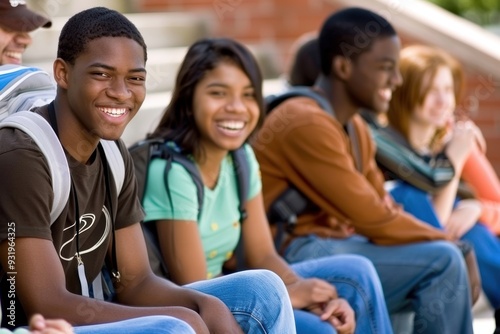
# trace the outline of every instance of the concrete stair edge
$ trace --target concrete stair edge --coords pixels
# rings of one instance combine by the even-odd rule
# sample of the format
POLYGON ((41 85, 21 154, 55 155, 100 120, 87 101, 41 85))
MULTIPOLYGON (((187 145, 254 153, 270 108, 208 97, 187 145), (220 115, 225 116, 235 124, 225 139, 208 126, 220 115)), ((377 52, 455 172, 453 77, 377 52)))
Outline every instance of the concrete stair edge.
MULTIPOLYGON (((160 92, 174 89, 173 88, 178 69, 188 49, 187 45, 179 47, 172 47, 148 49, 148 61, 146 66, 148 73, 146 84, 148 92, 160 92)), ((249 48, 256 58, 265 78, 273 78, 277 77, 277 72, 272 61, 272 58, 266 50, 257 46, 249 46, 249 48)), ((52 75, 52 66, 55 55, 53 59, 40 61, 24 61, 25 65, 41 68, 52 75)))
MULTIPOLYGON (((143 36, 149 49, 165 47, 173 47, 189 45, 198 39, 204 37, 211 35, 212 30, 211 17, 202 13, 197 14, 180 12, 162 12, 156 13, 125 14, 137 27, 143 36)), ((53 19, 53 27, 46 29, 39 29, 32 33, 33 43, 26 51, 24 56, 25 62, 31 62, 46 58, 53 59, 56 54, 58 40, 60 32, 63 26, 67 21, 68 17, 58 17, 53 19)))

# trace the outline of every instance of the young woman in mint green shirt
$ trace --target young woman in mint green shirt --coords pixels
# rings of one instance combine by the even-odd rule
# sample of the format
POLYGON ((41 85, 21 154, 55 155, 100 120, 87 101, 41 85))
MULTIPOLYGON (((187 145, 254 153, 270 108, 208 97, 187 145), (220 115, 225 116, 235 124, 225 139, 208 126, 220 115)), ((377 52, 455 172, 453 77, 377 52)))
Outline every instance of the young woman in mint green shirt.
POLYGON ((271 270, 280 276, 286 285, 295 313, 295 324, 299 333, 392 333, 391 327, 379 280, 371 263, 363 257, 351 255, 335 256, 289 265, 279 256, 274 247, 263 204, 258 164, 251 148, 246 142, 263 121, 262 78, 256 61, 246 47, 231 39, 218 38, 200 40, 190 47, 179 71, 171 101, 152 137, 162 137, 196 163, 204 185, 204 197, 200 215, 196 187, 189 173, 180 165, 174 162, 168 174, 168 190, 163 181, 166 160, 155 159, 150 166, 143 205, 146 212, 145 221, 156 225, 163 255, 172 280, 179 284, 185 284, 222 275, 223 263, 231 257, 242 232, 246 265, 250 268, 271 270), (249 189, 246 206, 247 217, 241 227, 239 220, 237 181, 229 152, 241 147, 245 149, 250 171, 249 189))

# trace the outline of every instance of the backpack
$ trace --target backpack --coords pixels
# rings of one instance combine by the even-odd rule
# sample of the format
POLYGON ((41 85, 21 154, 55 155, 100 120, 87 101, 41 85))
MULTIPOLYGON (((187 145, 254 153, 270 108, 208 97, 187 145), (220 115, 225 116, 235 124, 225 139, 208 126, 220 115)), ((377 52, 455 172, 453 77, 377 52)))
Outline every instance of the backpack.
MULTIPOLYGON (((275 200, 270 206, 267 216, 270 224, 276 225, 277 229, 274 241, 277 250, 281 250, 283 242, 285 238, 285 232, 292 233, 296 225, 298 216, 303 213, 317 210, 317 206, 313 203, 291 183, 275 200)), ((304 86, 293 86, 280 93, 267 96, 264 101, 266 114, 267 116, 278 106, 289 98, 298 97, 307 97, 313 99, 325 112, 334 117, 335 113, 329 101, 323 96, 310 87, 304 86)), ((353 148, 355 162, 359 170, 361 169, 361 158, 357 140, 352 122, 347 122, 347 129, 353 148)))
MULTIPOLYGON (((71 189, 71 183, 69 166, 62 146, 50 123, 41 116, 31 111, 33 107, 45 105, 53 100, 56 94, 55 86, 48 73, 37 68, 14 65, 1 65, 0 70, 0 128, 17 128, 29 135, 37 145, 45 157, 50 169, 54 198, 50 214, 50 224, 54 223, 66 205, 71 189)), ((105 140, 100 141, 113 177, 118 194, 120 193, 124 182, 125 170, 124 161, 116 142, 105 140)), ((92 284, 100 285, 102 275, 98 275, 92 284)), ((93 297, 100 299, 105 299, 104 294, 100 293, 93 297)))
POLYGON ((279 105, 285 101, 290 98, 297 97, 307 97, 311 98, 316 101, 317 104, 330 115, 334 116, 334 112, 332 107, 329 101, 323 96, 314 90, 310 87, 306 86, 293 86, 282 92, 277 94, 273 94, 266 97, 264 101, 266 115, 268 115, 279 105))
MULTIPOLYGON (((202 210, 204 194, 204 187, 200 173, 193 161, 165 142, 165 140, 158 138, 140 140, 129 147, 129 151, 135 166, 135 171, 138 187, 138 192, 141 202, 143 202, 150 163, 153 159, 160 158, 167 161, 164 173, 163 181, 167 190, 169 189, 168 180, 168 174, 174 161, 184 167, 191 177, 196 187, 198 203, 198 218, 202 210)), ((245 150, 243 147, 230 152, 232 158, 237 179, 239 203, 240 223, 243 223, 247 215, 245 209, 249 187, 249 166, 245 150)), ((149 223, 141 222, 147 248, 149 260, 152 269, 155 274, 161 277, 169 278, 168 270, 161 253, 159 241, 155 224, 149 223)), ((242 241, 240 232, 240 238, 236 251, 238 266, 237 270, 243 269, 242 252, 242 241)))
POLYGON ((9 115, 21 110, 28 110, 34 107, 44 105, 48 103, 54 99, 56 93, 55 86, 48 73, 37 68, 33 67, 27 67, 9 64, 0 66, 0 122, 9 115))
MULTIPOLYGON (((383 126, 374 118, 372 113, 364 111, 361 115, 370 128, 372 136, 377 146, 376 154, 375 158, 378 166, 383 173, 386 180, 400 179, 428 193, 433 194, 439 191, 451 181, 455 175, 454 167, 444 152, 440 152, 432 157, 432 159, 427 159, 412 148, 402 134, 390 126, 383 126)), ((465 187, 462 181, 459 187, 459 193, 463 199, 465 187)))
MULTIPOLYGON (((0 70, 0 129, 7 127, 20 129, 32 138, 45 156, 49 166, 54 194, 54 199, 51 211, 51 224, 56 220, 66 204, 69 196, 71 185, 69 168, 64 151, 57 136, 48 122, 41 116, 30 111, 31 108, 49 103, 54 99, 56 93, 55 86, 48 73, 37 68, 14 65, 1 65, 0 70)), ((118 193, 120 193, 124 180, 125 168, 123 158, 115 142, 105 140, 101 140, 115 183, 118 193)))

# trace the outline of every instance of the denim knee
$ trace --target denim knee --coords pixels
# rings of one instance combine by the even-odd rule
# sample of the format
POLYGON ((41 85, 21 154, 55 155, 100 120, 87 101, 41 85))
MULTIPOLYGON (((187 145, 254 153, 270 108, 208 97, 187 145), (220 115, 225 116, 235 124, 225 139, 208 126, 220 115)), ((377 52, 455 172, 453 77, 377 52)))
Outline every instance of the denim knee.
POLYGON ((465 261, 463 256, 461 252, 458 247, 454 244, 450 242, 442 241, 432 242, 432 250, 435 254, 439 254, 438 262, 434 261, 432 265, 439 264, 445 269, 447 268, 455 272, 462 273, 465 278, 466 268, 465 261))
POLYGON ((170 334, 195 334, 195 332, 185 321, 169 316, 159 316, 147 316, 108 323, 82 326, 75 326, 73 331, 77 334, 138 334, 147 333, 170 334))
POLYGON ((286 287, 280 277, 268 270, 246 270, 232 274, 209 280, 195 282, 184 286, 216 297, 222 300, 231 311, 236 320, 244 332, 248 334, 261 333, 295 333, 295 329, 293 311, 286 287))
POLYGON ((274 273, 268 270, 248 270, 244 273, 250 274, 245 276, 240 283, 243 286, 251 289, 256 299, 253 307, 243 306, 239 309, 233 309, 232 312, 243 330, 247 333, 295 333, 295 324, 292 306, 285 286, 281 278, 274 273))
POLYGON ((149 317, 154 318, 145 323, 150 323, 150 330, 155 333, 162 334, 196 334, 192 327, 182 320, 175 318, 169 316, 167 320, 166 317, 160 316, 162 317, 149 317))
POLYGON ((461 252, 453 243, 444 241, 434 242, 429 244, 431 253, 436 254, 433 260, 429 264, 435 273, 436 281, 439 286, 439 296, 435 296, 431 299, 427 299, 427 303, 431 304, 438 301, 447 305, 453 304, 457 307, 461 304, 463 308, 467 308, 467 304, 470 304, 470 290, 465 261, 461 252))
POLYGON ((376 270, 373 264, 369 259, 364 256, 352 254, 344 254, 340 255, 345 259, 345 261, 349 263, 349 271, 350 275, 356 277, 357 280, 361 282, 367 282, 371 283, 380 281, 376 270))
POLYGON ((294 310, 295 321, 296 325, 297 334, 309 334, 313 333, 330 334, 337 334, 337 332, 333 326, 329 322, 321 320, 319 316, 310 312, 302 310, 294 310))

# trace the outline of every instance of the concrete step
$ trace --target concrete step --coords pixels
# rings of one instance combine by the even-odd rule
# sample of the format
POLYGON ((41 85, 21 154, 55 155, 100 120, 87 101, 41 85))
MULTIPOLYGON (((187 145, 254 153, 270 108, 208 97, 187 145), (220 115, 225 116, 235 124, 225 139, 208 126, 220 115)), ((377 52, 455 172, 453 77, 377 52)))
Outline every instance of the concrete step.
POLYGON ((83 10, 94 7, 102 6, 122 12, 131 12, 137 9, 136 1, 122 0, 105 0, 107 1, 97 0, 74 1, 64 0, 26 0, 27 4, 29 8, 50 17, 70 16, 83 10))
MULTIPOLYGON (((187 51, 188 47, 183 46, 181 47, 169 47, 148 49, 148 61, 146 66, 148 73, 146 84, 148 92, 162 92, 173 89, 178 69, 187 51)), ((256 46, 250 46, 249 48, 255 56, 260 66, 265 78, 271 78, 276 77, 276 68, 270 56, 263 47, 256 46)), ((52 67, 54 58, 40 60, 24 61, 25 65, 39 67, 52 75, 52 67)))
MULTIPOLYGON (((189 45, 200 38, 211 35, 211 23, 212 17, 198 13, 160 12, 162 13, 142 13, 124 14, 137 26, 144 38, 149 50, 157 48, 176 47, 189 45)), ((58 41, 61 29, 67 21, 69 17, 54 17, 52 27, 48 29, 39 29, 32 33, 33 39, 33 43, 26 51, 24 58, 24 63, 31 63, 47 61, 52 61, 56 56, 58 41)))
MULTIPOLYGON (((173 89, 176 73, 187 51, 187 47, 167 47, 169 48, 153 49, 148 49, 148 60, 146 68, 148 72, 146 84, 148 92, 159 92, 173 89)), ((28 66, 32 66, 40 68, 51 74, 52 74, 53 58, 41 61, 25 61, 24 64, 28 66)))

